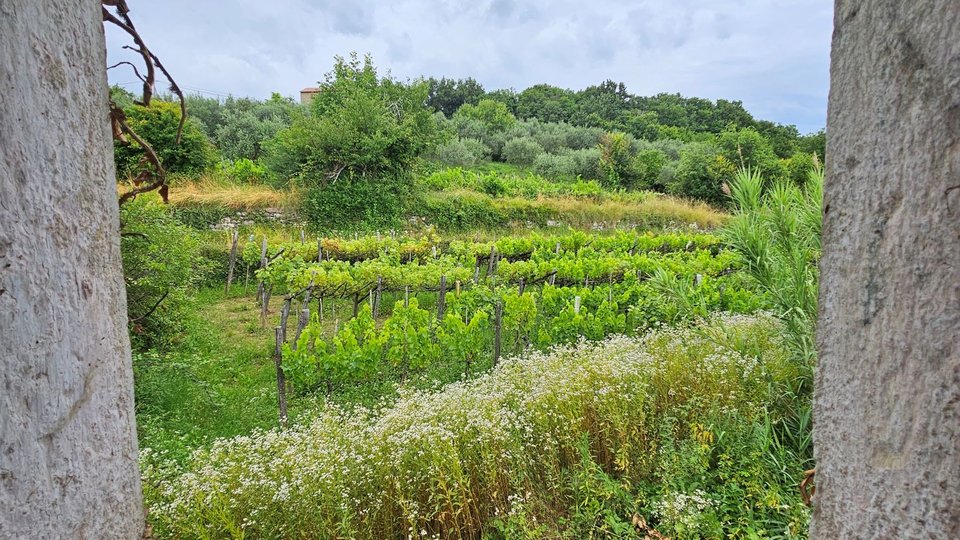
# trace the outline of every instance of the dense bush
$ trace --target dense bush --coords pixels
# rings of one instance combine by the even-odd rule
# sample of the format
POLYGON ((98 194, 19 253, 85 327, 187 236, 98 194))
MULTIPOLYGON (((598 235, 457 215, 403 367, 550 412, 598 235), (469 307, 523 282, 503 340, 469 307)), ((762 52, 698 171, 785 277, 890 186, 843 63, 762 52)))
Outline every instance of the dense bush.
POLYGON ((456 113, 455 116, 466 117, 480 122, 486 130, 493 132, 503 132, 508 130, 516 124, 516 119, 504 104, 490 99, 482 99, 475 105, 466 102, 456 113))
POLYGON ((470 167, 488 158, 490 154, 489 148, 478 140, 457 138, 441 145, 434 151, 435 159, 443 165, 454 167, 470 167))
POLYGON ((304 184, 321 187, 334 186, 341 180, 356 182, 408 181, 410 168, 417 158, 439 142, 440 132, 430 110, 423 105, 427 95, 427 83, 406 84, 378 74, 369 56, 362 61, 354 54, 348 59, 338 57, 334 69, 320 85, 321 91, 312 99, 309 115, 295 118, 291 126, 282 130, 266 145, 265 164, 273 175, 281 181, 294 177, 304 184))
POLYGON ((544 152, 543 148, 533 139, 528 137, 519 137, 510 140, 505 143, 502 151, 504 160, 508 163, 519 165, 528 166, 532 165, 537 157, 544 152))
POLYGON ((246 99, 235 100, 229 97, 223 106, 222 117, 214 132, 214 141, 224 157, 233 160, 244 159, 255 160, 262 155, 264 142, 274 137, 277 132, 290 125, 295 115, 299 113, 299 106, 289 99, 274 93, 270 99, 262 102, 246 99))
POLYGON ((316 230, 322 231, 341 230, 371 230, 396 228, 401 226, 407 205, 411 204, 409 189, 405 182, 383 180, 378 183, 361 179, 346 179, 324 186, 311 187, 304 198, 302 210, 304 216, 316 230))
POLYGON ((597 180, 601 179, 603 172, 600 165, 601 151, 595 147, 590 147, 577 150, 570 150, 564 153, 566 155, 572 158, 574 162, 574 170, 576 175, 584 179, 597 180))
POLYGON ((673 182, 667 186, 669 192, 675 195, 702 200, 718 206, 726 205, 726 198, 722 190, 722 178, 717 171, 718 157, 716 148, 712 145, 705 143, 692 143, 683 147, 680 153, 680 159, 675 172, 673 182))
POLYGON ((577 163, 573 156, 566 154, 553 154, 545 153, 539 155, 534 159, 533 168, 536 173, 542 176, 555 179, 577 176, 577 163))
MULTIPOLYGON (((176 145, 176 135, 181 116, 181 112, 179 104, 153 99, 149 108, 131 103, 124 111, 128 124, 137 134, 153 147, 167 172, 173 174, 198 174, 212 166, 216 161, 216 150, 201 130, 199 124, 188 117, 184 125, 181 141, 176 145)), ((131 139, 126 145, 118 141, 114 141, 114 155, 118 176, 135 176, 144 165, 142 161, 144 153, 137 143, 131 139)))
POLYGON ((121 206, 121 249, 127 296, 127 306, 132 342, 136 348, 169 348, 179 339, 185 314, 191 307, 194 294, 210 269, 210 262, 201 256, 202 242, 197 232, 179 222, 171 213, 169 208, 144 196, 121 206))

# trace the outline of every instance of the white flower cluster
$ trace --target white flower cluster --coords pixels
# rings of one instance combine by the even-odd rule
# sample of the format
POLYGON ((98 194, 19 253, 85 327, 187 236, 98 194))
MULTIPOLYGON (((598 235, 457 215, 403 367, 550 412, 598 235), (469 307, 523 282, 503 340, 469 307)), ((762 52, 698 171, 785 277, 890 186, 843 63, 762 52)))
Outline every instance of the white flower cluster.
MULTIPOLYGON (((520 512, 531 490, 578 459, 578 443, 586 436, 595 448, 605 449, 597 457, 604 466, 630 475, 629 467, 654 454, 651 415, 671 403, 694 399, 746 415, 762 400, 764 382, 754 374, 765 365, 776 365, 775 325, 768 317, 725 316, 697 329, 666 328, 637 339, 618 336, 599 343, 580 343, 511 359, 484 376, 431 391, 410 392, 382 410, 326 408, 312 422, 285 430, 261 431, 217 442, 195 452, 184 469, 179 469, 147 449, 141 453, 148 504, 156 533, 175 537, 248 536, 260 538, 298 536, 295 531, 312 531, 316 537, 371 538, 396 537, 398 530, 411 538, 472 536, 497 512, 520 512), (745 353, 767 350, 763 359, 745 353)), ((662 508, 664 515, 688 516, 707 508, 711 502, 697 494, 679 495, 662 508)))

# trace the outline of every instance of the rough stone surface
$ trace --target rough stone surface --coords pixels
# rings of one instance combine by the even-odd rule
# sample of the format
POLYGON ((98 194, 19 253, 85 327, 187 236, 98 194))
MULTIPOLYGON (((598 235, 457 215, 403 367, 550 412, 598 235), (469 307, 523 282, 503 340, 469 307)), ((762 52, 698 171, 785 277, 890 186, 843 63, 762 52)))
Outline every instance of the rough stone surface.
POLYGON ((120 266, 117 205, 111 137, 108 121, 104 39, 99 2, 88 0, 0 0, 0 538, 97 538, 140 538, 144 522, 137 459, 129 343, 125 325, 125 295, 120 266))
POLYGON ((818 341, 820 351, 814 404, 817 475, 812 538, 895 538, 960 539, 960 4, 955 0, 837 0, 831 71, 818 341))

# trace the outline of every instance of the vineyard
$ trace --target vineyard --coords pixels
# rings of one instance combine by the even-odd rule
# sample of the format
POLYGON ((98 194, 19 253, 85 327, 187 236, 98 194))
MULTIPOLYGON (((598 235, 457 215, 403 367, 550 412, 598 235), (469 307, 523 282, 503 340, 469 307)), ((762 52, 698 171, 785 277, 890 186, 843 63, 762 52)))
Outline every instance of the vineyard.
POLYGON ((719 311, 749 313, 761 308, 762 298, 745 286, 737 254, 722 247, 719 238, 711 234, 672 232, 658 234, 622 231, 605 235, 576 232, 558 235, 509 236, 485 242, 443 238, 435 234, 411 237, 387 235, 295 241, 272 246, 249 240, 241 250, 241 265, 255 267, 262 324, 267 324, 271 296, 284 294, 276 335, 279 366, 289 386, 299 393, 321 390, 331 395, 337 388, 387 380, 403 381, 421 375, 444 383, 494 367, 502 356, 518 354, 530 348, 544 350, 583 339, 598 340, 612 334, 635 335, 660 324, 719 311))
MULTIPOLYGON (((158 219, 150 234, 170 239, 129 262, 184 269, 178 250, 193 244, 202 254, 192 266, 211 275, 183 318, 162 318, 176 352, 147 351, 134 354, 144 486, 156 531, 163 537, 296 537, 388 538, 607 538, 802 537, 810 514, 798 485, 812 465, 810 390, 819 244, 821 172, 815 168, 804 187, 778 184, 768 190, 757 171, 743 170, 729 189, 738 209, 720 229, 704 229, 692 222, 654 229, 634 227, 579 229, 558 227, 463 231, 424 226, 388 232, 327 234, 294 225, 254 226, 196 233, 168 225, 152 208, 132 204, 124 215, 158 219)), ((144 247, 141 237, 129 236, 128 246, 144 247)))

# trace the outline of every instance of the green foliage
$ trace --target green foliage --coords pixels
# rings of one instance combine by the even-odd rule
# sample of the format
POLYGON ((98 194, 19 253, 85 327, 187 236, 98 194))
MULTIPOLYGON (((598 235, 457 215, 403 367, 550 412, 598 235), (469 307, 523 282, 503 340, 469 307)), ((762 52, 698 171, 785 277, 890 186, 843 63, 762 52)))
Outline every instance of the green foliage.
POLYGON ((463 104, 476 104, 485 94, 483 86, 472 78, 460 79, 448 79, 444 77, 439 80, 432 77, 428 80, 429 92, 426 104, 447 117, 451 117, 463 104))
POLYGON ((675 172, 673 182, 667 186, 670 194, 703 200, 718 206, 725 204, 726 200, 722 190, 723 179, 722 170, 726 166, 724 161, 718 161, 716 148, 712 145, 705 143, 692 143, 683 147, 680 153, 680 159, 675 172))
POLYGON ((232 162, 228 161, 220 162, 217 167, 217 173, 236 183, 260 183, 265 177, 266 173, 265 168, 256 162, 246 158, 239 158, 232 162))
POLYGON ((537 157, 544 152, 543 148, 532 138, 524 137, 520 137, 508 140, 503 148, 503 157, 506 162, 517 165, 529 166, 533 164, 537 157))
POLYGON ((791 349, 802 364, 812 366, 815 355, 814 331, 816 318, 819 275, 818 267, 821 251, 820 239, 822 220, 821 215, 823 172, 821 167, 810 169, 807 181, 803 188, 781 181, 764 191, 764 179, 757 169, 740 169, 730 187, 731 197, 736 204, 737 213, 725 229, 725 236, 730 244, 742 257, 747 271, 761 289, 772 298, 775 311, 784 321, 791 349))
POLYGON ((434 350, 436 346, 431 338, 431 313, 419 307, 416 298, 411 298, 408 306, 399 301, 393 310, 393 314, 384 324, 383 330, 387 361, 400 370, 401 378, 405 379, 412 372, 419 371, 429 366, 436 354, 434 350))
POLYGON ((506 106, 502 103, 489 99, 482 99, 475 105, 467 103, 460 107, 455 116, 460 116, 476 120, 482 123, 487 130, 494 132, 503 132, 508 130, 516 124, 516 119, 506 106))
POLYGON ((489 342, 489 316, 486 311, 478 310, 472 314, 466 322, 458 313, 447 313, 436 331, 437 342, 443 355, 448 359, 463 363, 463 368, 465 375, 469 376, 480 357, 486 350, 489 342))
POLYGON ((228 98, 223 105, 222 115, 214 132, 214 141, 224 157, 233 160, 245 159, 256 160, 263 154, 263 144, 274 137, 278 131, 287 127, 298 113, 298 105, 291 100, 274 93, 271 99, 261 102, 245 98, 239 99, 228 98))
MULTIPOLYGON (((188 117, 184 127, 180 144, 176 144, 176 135, 181 116, 179 104, 153 99, 149 108, 133 104, 124 109, 128 125, 141 137, 153 147, 167 172, 174 174, 198 174, 212 166, 216 160, 216 151, 202 131, 199 125, 188 117)), ((132 138, 127 146, 118 141, 114 141, 114 155, 118 176, 136 176, 143 166, 141 159, 145 154, 142 149, 132 138)))
POLYGON ((120 206, 120 215, 122 227, 121 250, 127 296, 127 308, 132 342, 136 348, 170 348, 176 344, 183 329, 183 319, 192 307, 193 297, 210 267, 208 261, 201 256, 201 240, 194 230, 181 224, 171 213, 167 207, 145 197, 141 197, 120 206))
POLYGON ((633 156, 630 147, 631 140, 625 133, 619 132, 605 133, 601 138, 599 146, 600 154, 600 167, 603 172, 606 185, 611 186, 631 186, 635 178, 632 160, 633 156))
POLYGON ((667 155, 661 150, 654 148, 650 148, 637 153, 632 164, 636 179, 635 186, 645 189, 649 189, 664 192, 667 184, 663 181, 663 172, 667 162, 667 155))
POLYGON ((423 104, 427 97, 428 88, 425 82, 406 84, 378 75, 370 56, 361 61, 354 53, 348 60, 337 56, 334 68, 320 85, 320 91, 311 102, 310 114, 294 118, 292 125, 280 131, 266 146, 265 164, 275 177, 281 180, 293 177, 308 185, 324 187, 353 182, 377 183, 385 180, 406 181, 411 166, 419 156, 440 141, 438 127, 429 110, 423 104))
POLYGON ((560 155, 545 153, 537 156, 533 162, 533 170, 539 175, 549 178, 557 179, 575 177, 578 171, 576 159, 571 155, 567 154, 560 155))
POLYGON ((543 122, 554 122, 569 121, 575 109, 575 96, 574 92, 545 84, 539 84, 526 89, 518 95, 517 108, 517 116, 524 119, 536 118, 543 122))
POLYGON ((458 138, 440 145, 435 151, 435 156, 437 161, 444 165, 452 167, 470 167, 488 158, 490 154, 489 148, 477 139, 464 139, 458 138))
POLYGON ((315 229, 321 231, 344 230, 384 230, 400 226, 409 195, 406 182, 393 179, 384 179, 378 182, 373 182, 360 179, 344 179, 334 184, 314 187, 308 190, 303 201, 303 214, 315 229))
MULTIPOLYGON (((722 132, 717 140, 718 153, 726 162, 731 164, 735 167, 744 167, 756 169, 771 177, 778 177, 780 173, 779 161, 770 144, 757 130, 750 128, 744 128, 737 130, 730 130, 722 132)), ((731 174, 723 180, 728 181, 734 176, 731 174)))

